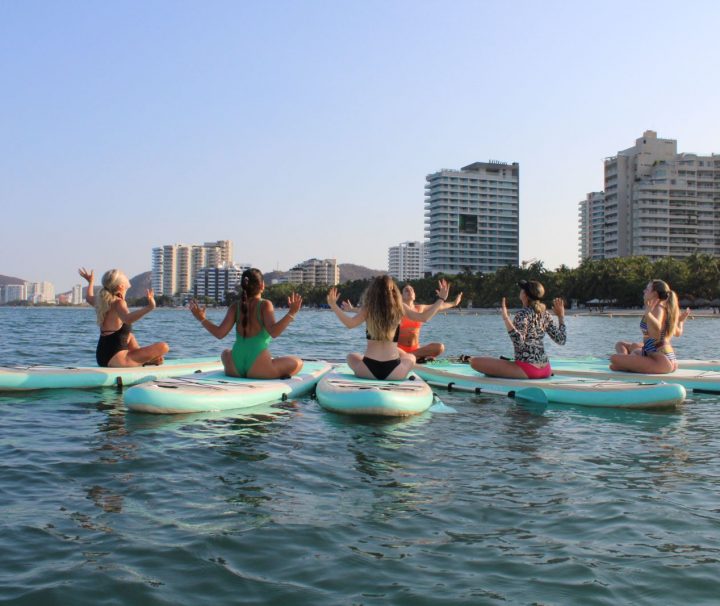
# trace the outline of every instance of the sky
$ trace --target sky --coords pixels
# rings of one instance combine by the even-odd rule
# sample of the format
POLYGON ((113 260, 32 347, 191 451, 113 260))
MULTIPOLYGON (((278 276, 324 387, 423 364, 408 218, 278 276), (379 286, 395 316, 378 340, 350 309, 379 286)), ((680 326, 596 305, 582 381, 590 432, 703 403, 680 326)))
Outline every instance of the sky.
POLYGON ((498 160, 520 164, 520 260, 539 259, 549 268, 577 265, 578 201, 603 187, 603 159, 631 146, 648 129, 677 140, 679 152, 720 153, 719 87, 717 50, 720 3, 713 1, 518 1, 513 2, 404 0, 136 1, 0 0, 0 274, 53 283, 59 293, 80 282, 76 269, 84 265, 99 274, 115 266, 132 276, 151 269, 151 248, 165 244, 233 240, 236 260, 271 272, 316 256, 386 270, 388 247, 424 237, 424 177, 443 168, 457 169, 476 161, 498 160))

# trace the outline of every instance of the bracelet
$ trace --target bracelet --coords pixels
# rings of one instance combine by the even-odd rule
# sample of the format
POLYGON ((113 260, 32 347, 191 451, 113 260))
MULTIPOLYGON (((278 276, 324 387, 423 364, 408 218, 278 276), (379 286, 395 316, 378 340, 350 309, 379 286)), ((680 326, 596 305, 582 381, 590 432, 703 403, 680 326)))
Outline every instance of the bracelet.
POLYGON ((446 298, 443 298, 438 296, 437 299, 441 301, 446 302, 446 298))
POLYGON ((207 321, 207 318, 202 318, 200 321, 201 325, 203 325, 205 324, 203 323, 207 321))
POLYGON ((288 313, 287 316, 288 317, 292 320, 296 319, 295 318, 295 315, 294 315, 290 313, 288 313))

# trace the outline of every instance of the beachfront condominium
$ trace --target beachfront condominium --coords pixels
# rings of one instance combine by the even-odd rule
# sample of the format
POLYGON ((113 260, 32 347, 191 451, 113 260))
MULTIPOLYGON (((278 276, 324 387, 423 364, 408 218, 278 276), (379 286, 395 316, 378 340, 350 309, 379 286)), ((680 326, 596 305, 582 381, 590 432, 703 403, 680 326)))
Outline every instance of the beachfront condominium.
POLYGON ((176 244, 160 246, 152 249, 152 267, 151 282, 155 295, 166 295, 171 296, 190 293, 199 270, 205 267, 215 267, 232 263, 233 246, 232 241, 226 240, 207 242, 201 245, 194 245, 176 244))
POLYGON ((491 161, 473 163, 458 170, 444 169, 426 176, 425 195, 425 240, 427 269, 434 274, 439 272, 454 274, 468 271, 488 273, 508 265, 519 265, 519 164, 491 161))
POLYGON ((418 241, 405 241, 396 246, 390 247, 388 251, 388 273, 394 278, 399 281, 412 280, 422 278, 424 274, 425 265, 424 254, 424 244, 418 241))
POLYGON ((327 259, 321 260, 313 258, 298 264, 289 271, 287 281, 292 284, 327 285, 335 285, 339 283, 340 277, 340 271, 336 259, 327 259))
POLYGON ((193 288, 193 294, 194 298, 204 301, 213 301, 217 303, 226 303, 227 293, 236 291, 241 279, 243 272, 251 266, 245 265, 226 263, 221 265, 213 267, 204 267, 199 270, 195 278, 193 288))
POLYGON ((592 192, 587 194, 586 198, 579 202, 579 255, 580 261, 587 259, 604 259, 605 213, 605 201, 604 192, 592 192))
POLYGON ((715 209, 720 207, 720 154, 700 155, 689 153, 677 153, 677 140, 658 138, 656 132, 648 130, 636 141, 635 145, 605 160, 604 226, 604 258, 643 255, 655 260, 665 257, 685 258, 695 253, 720 254, 720 213, 715 209))

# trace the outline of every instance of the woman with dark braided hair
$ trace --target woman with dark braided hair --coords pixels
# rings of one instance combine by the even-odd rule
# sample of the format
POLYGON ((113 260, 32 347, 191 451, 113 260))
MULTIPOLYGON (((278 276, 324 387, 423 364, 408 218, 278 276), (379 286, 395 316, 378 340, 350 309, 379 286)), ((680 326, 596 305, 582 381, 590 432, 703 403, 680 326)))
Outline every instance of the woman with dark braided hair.
POLYGON ((340 295, 335 287, 331 288, 327 296, 329 306, 347 328, 353 328, 366 323, 367 348, 364 355, 357 353, 350 353, 347 357, 347 363, 357 376, 363 378, 385 380, 400 380, 405 378, 412 369, 416 360, 414 355, 398 349, 397 344, 401 320, 405 317, 421 322, 427 322, 442 308, 449 293, 448 283, 444 280, 439 280, 439 288, 436 292, 438 298, 433 305, 429 305, 421 312, 412 309, 403 302, 401 293, 392 278, 387 275, 375 277, 362 296, 361 306, 355 316, 349 316, 338 306, 337 301, 340 295))
MULTIPOLYGON (((677 359, 670 342, 673 336, 680 336, 682 332, 681 315, 679 311, 677 296, 664 281, 656 279, 649 282, 644 291, 645 313, 640 323, 643 339, 640 356, 633 353, 616 353, 610 357, 610 370, 651 374, 662 374, 674 372, 677 368, 677 359)), ((688 316, 683 316, 682 321, 688 316)))
POLYGON ((232 350, 224 350, 221 356, 226 376, 260 379, 275 379, 295 375, 302 369, 303 363, 301 359, 295 356, 272 358, 268 346, 271 340, 279 336, 294 319, 302 304, 302 297, 294 292, 288 299, 288 313, 276 322, 272 303, 261 298, 265 287, 262 274, 257 268, 244 270, 241 279, 241 300, 230 305, 225 317, 220 324, 216 325, 206 318, 206 309, 193 300, 189 306, 194 317, 199 320, 204 328, 219 340, 223 338, 236 326, 236 340, 232 350))
POLYGON ((522 379, 538 379, 550 377, 552 372, 549 360, 545 352, 543 339, 546 333, 559 345, 564 345, 566 341, 566 328, 564 322, 564 301, 560 298, 553 299, 553 309, 558 319, 557 327, 542 300, 546 291, 540 282, 521 280, 517 285, 521 288, 519 295, 523 307, 511 321, 506 306, 506 298, 502 299, 501 314, 514 348, 514 360, 485 357, 472 357, 469 363, 473 369, 491 377, 522 379))

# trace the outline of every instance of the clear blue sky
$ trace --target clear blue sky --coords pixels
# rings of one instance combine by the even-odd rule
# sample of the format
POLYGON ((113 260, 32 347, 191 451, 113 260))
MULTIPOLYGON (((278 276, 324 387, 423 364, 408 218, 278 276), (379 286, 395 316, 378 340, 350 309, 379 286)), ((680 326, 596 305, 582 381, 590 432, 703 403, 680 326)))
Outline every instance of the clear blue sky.
POLYGON ((712 1, 495 2, 439 1, 128 1, 123 2, 0 0, 0 274, 54 282, 59 292, 79 281, 75 270, 83 264, 100 272, 116 266, 133 275, 150 269, 153 245, 233 239, 236 261, 252 263, 264 271, 284 269, 310 257, 328 257, 381 269, 387 267, 387 247, 423 237, 425 175, 434 171, 492 159, 520 163, 521 259, 539 258, 549 267, 577 264, 577 204, 587 192, 603 189, 602 159, 630 146, 648 128, 677 141, 680 152, 720 153, 718 35, 720 3, 712 1))

